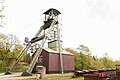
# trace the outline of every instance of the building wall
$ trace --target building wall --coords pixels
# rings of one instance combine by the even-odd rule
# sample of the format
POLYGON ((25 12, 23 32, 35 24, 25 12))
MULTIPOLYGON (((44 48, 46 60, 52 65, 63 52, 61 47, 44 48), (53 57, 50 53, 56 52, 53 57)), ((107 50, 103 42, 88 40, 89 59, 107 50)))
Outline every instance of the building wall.
POLYGON ((41 64, 45 67, 46 67, 46 71, 48 71, 49 67, 49 55, 47 51, 43 50, 41 54, 42 57, 43 55, 43 59, 41 64))
MULTIPOLYGON (((51 73, 56 73, 61 72, 60 63, 60 61, 59 54, 55 53, 49 53, 49 67, 48 72, 51 73)), ((68 55, 64 54, 62 55, 63 59, 63 68, 64 72, 70 72, 74 71, 74 56, 72 55, 68 55)))
POLYGON ((74 56, 73 55, 69 55, 63 54, 63 67, 65 72, 74 71, 74 56))
MULTIPOLYGON (((40 66, 38 65, 43 65, 46 69, 46 73, 60 73, 61 71, 60 65, 60 61, 59 54, 57 53, 47 52, 47 51, 43 49, 43 50, 40 56, 44 57, 43 58, 41 63, 38 62, 37 65, 40 66)), ((70 72, 74 71, 74 55, 66 54, 62 54, 63 62, 63 66, 64 72, 70 72)))
POLYGON ((55 53, 49 53, 49 65, 48 72, 50 73, 59 72, 60 70, 60 64, 59 55, 55 53))
MULTIPOLYGON (((47 69, 45 70, 48 71, 49 65, 49 56, 48 52, 43 49, 41 54, 40 55, 36 64, 34 67, 33 72, 38 72, 36 71, 37 67, 38 66, 43 66, 47 69), (41 61, 39 60, 42 55, 42 60, 41 61)), ((35 55, 34 53, 33 57, 35 55)))

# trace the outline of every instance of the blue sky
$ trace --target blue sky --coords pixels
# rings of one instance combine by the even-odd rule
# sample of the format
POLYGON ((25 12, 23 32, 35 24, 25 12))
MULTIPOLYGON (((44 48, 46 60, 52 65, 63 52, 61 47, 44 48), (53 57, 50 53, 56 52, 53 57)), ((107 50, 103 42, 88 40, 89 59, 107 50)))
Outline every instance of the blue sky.
POLYGON ((63 20, 60 20, 62 30, 63 48, 69 47, 72 48, 76 48, 80 45, 82 44, 89 47, 89 48, 93 54, 93 55, 97 55, 99 57, 104 55, 102 54, 108 53, 109 56, 114 59, 119 59, 120 57, 120 35, 119 37, 120 31, 120 1, 118 0, 6 0, 4 3, 5 7, 3 14, 4 13, 6 17, 5 17, 4 21, 6 24, 6 26, 0 29, 1 32, 14 34, 18 36, 21 42, 23 42, 24 38, 27 37, 32 38, 36 32, 42 24, 43 19, 44 21, 44 16, 42 13, 46 11, 47 9, 51 8, 55 8, 59 10, 62 14, 61 13, 60 18, 63 20))

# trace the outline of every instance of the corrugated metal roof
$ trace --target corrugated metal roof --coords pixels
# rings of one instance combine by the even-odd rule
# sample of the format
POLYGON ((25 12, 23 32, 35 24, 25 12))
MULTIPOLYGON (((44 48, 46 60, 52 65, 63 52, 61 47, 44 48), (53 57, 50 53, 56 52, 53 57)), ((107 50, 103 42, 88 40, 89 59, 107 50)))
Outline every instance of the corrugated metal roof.
MULTIPOLYGON (((48 52, 57 53, 58 55, 59 52, 51 49, 49 48, 42 48, 48 52)), ((61 53, 64 54, 66 54, 73 55, 73 54, 64 50, 63 49, 61 53)))

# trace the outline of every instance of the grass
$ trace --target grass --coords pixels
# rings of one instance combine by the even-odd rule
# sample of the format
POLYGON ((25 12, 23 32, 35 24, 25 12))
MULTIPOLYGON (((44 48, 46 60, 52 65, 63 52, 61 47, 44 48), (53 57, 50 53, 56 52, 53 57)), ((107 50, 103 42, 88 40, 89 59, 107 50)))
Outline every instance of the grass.
POLYGON ((28 78, 26 79, 21 79, 24 80, 37 80, 34 78, 28 78))
POLYGON ((83 77, 76 78, 72 78, 72 74, 70 73, 66 73, 68 74, 50 74, 41 80, 84 80, 83 77))
MULTIPOLYGON (((84 78, 83 77, 73 78, 60 77, 58 78, 53 77, 51 78, 44 78, 40 80, 84 80, 84 78)), ((21 79, 24 80, 36 80, 36 78, 28 78, 26 79, 21 79)))
MULTIPOLYGON (((83 77, 78 77, 78 78, 72 78, 73 73, 65 73, 65 74, 46 74, 43 76, 44 78, 40 80, 84 80, 84 78, 83 77)), ((22 77, 22 76, 20 76, 21 73, 17 73, 16 72, 10 75, 10 78, 14 78, 14 79, 20 79, 20 80, 36 80, 36 74, 32 74, 32 76, 28 76, 28 77, 22 77)), ((5 75, 5 76, 3 75, 4 77, 9 76, 9 75, 5 75)), ((3 74, 3 73, 2 73, 3 74)))
POLYGON ((77 78, 70 78, 65 80, 84 80, 84 78, 83 77, 79 77, 77 78))
MULTIPOLYGON (((70 76, 73 74, 70 73, 66 73, 68 74, 48 74, 44 76, 46 77, 40 80, 84 80, 84 78, 83 77, 73 78, 70 76)), ((21 79, 24 80, 36 80, 36 78, 28 78, 26 79, 21 79)))
POLYGON ((0 73, 5 73, 5 71, 0 71, 0 73))

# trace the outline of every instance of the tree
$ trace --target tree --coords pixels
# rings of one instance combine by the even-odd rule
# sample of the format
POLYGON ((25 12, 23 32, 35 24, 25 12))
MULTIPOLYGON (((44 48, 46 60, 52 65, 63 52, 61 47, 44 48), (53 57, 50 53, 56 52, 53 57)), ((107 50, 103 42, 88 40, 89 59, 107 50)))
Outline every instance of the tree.
MULTIPOLYGON (((93 64, 95 60, 94 59, 92 55, 90 54, 92 54, 90 50, 87 46, 83 45, 80 45, 77 49, 80 51, 81 55, 85 55, 79 58, 83 59, 81 60, 84 61, 84 66, 85 68, 83 69, 93 69, 94 68, 94 64, 93 64)), ((83 63, 82 62, 82 64, 83 64, 83 63)))
POLYGON ((117 60, 115 61, 110 58, 106 52, 106 55, 105 53, 103 57, 99 58, 97 58, 93 55, 92 54, 89 48, 83 45, 81 45, 77 48, 79 51, 79 52, 69 48, 66 48, 66 52, 67 51, 74 54, 75 60, 75 69, 77 70, 90 69, 94 69, 92 70, 97 69, 95 70, 100 69, 115 68, 115 64, 120 64, 120 60, 117 60))
POLYGON ((66 48, 66 52, 67 51, 74 54, 75 60, 75 68, 76 70, 80 70, 87 69, 87 61, 86 56, 82 53, 80 51, 80 53, 69 48, 66 48))
POLYGON ((16 44, 19 44, 19 42, 18 38, 14 35, 10 34, 6 35, 2 33, 0 33, 0 48, 3 48, 7 50, 13 50, 16 44))
POLYGON ((91 52, 88 47, 84 45, 80 45, 77 49, 81 52, 86 55, 91 55, 91 52))
POLYGON ((19 41, 17 37, 11 34, 6 35, 1 33, 0 34, 0 70, 5 70, 10 64, 11 63, 16 59, 20 51, 21 51, 23 47, 20 43, 19 45, 19 41))
POLYGON ((110 58, 106 52, 106 55, 105 53, 103 57, 98 60, 101 60, 102 62, 103 68, 114 68, 115 66, 115 62, 111 59, 110 58))

